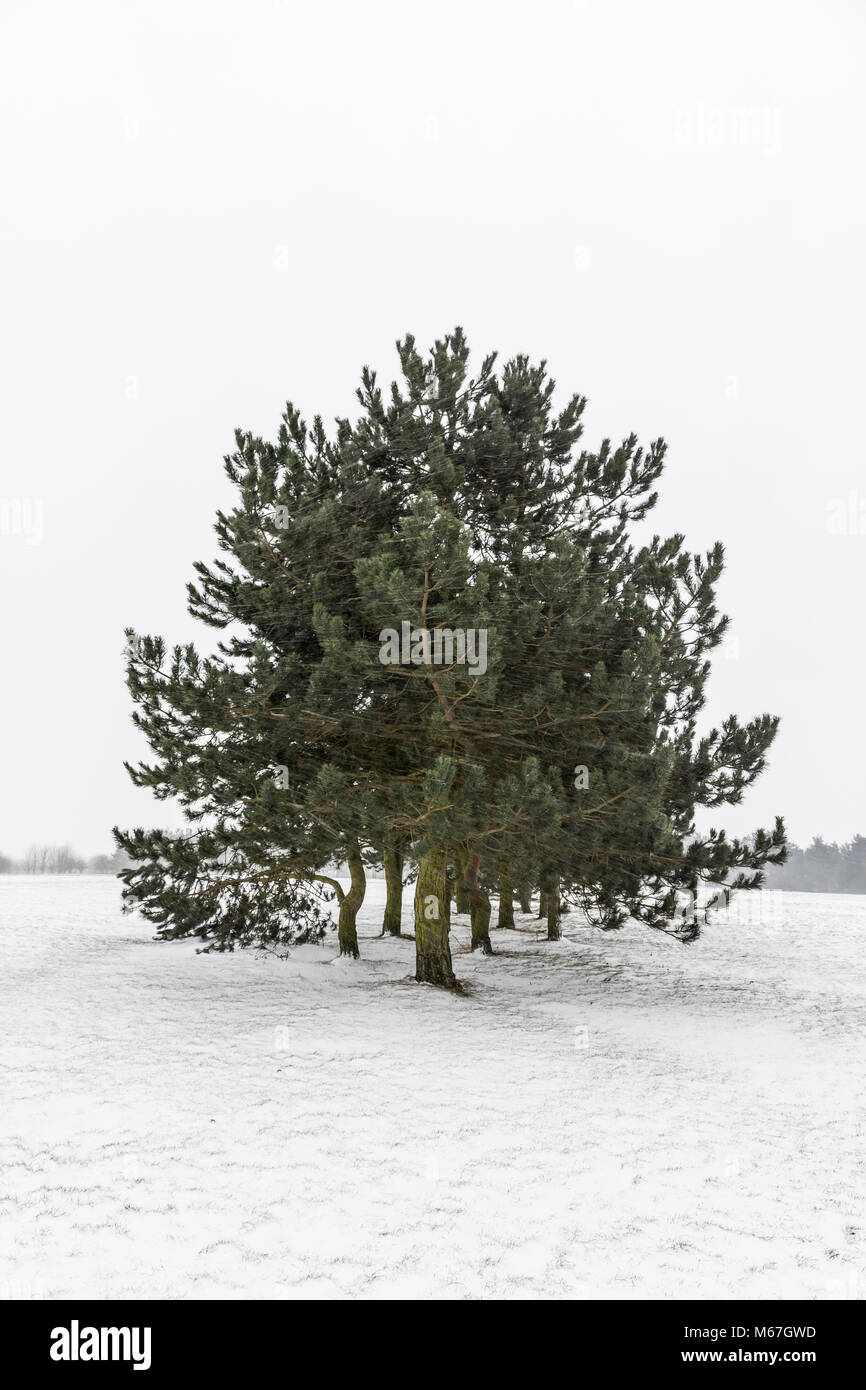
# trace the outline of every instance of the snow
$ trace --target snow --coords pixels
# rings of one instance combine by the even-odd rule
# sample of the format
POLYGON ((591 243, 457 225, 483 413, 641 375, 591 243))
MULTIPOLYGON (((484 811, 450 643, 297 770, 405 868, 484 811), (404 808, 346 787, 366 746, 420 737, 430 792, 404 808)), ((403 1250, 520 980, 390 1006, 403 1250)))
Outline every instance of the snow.
MULTIPOLYGON (((3 1112, 0 1193, 0 1294, 16 1297, 167 1298, 841 1298, 866 1296, 863 1116, 866 1099, 866 897, 765 893, 758 914, 733 907, 688 948, 644 927, 603 935, 568 917, 562 943, 547 944, 532 917, 519 917, 516 932, 494 932, 495 958, 467 954, 468 919, 454 923, 455 968, 470 990, 463 998, 413 983, 414 942, 377 938, 385 885, 371 881, 361 917, 361 961, 335 962, 335 944, 295 951, 289 960, 258 954, 196 956, 194 942, 154 943, 148 923, 119 916, 119 887, 112 878, 0 878, 3 1112)), ((403 922, 411 930, 410 889, 403 922)))

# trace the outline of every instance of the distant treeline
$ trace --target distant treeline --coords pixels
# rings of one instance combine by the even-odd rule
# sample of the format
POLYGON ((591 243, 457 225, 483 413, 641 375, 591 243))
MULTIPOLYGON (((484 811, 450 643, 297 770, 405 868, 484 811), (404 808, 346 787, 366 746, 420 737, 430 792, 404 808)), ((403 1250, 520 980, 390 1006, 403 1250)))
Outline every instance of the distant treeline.
POLYGON ((766 887, 790 891, 851 893, 866 894, 866 837, 857 834, 849 844, 826 843, 822 838, 816 837, 808 848, 802 849, 795 845, 789 845, 789 859, 784 865, 776 868, 768 867, 766 874, 766 887))
MULTIPOLYGON (((788 862, 780 867, 767 866, 765 887, 791 891, 851 893, 866 894, 866 836, 856 835, 849 844, 828 843, 818 836, 806 850, 790 843, 788 862)), ((0 853, 0 874, 115 874, 131 862, 121 850, 84 859, 66 844, 60 846, 34 845, 17 861, 0 853)), ((344 866, 328 865, 325 872, 345 873, 344 866)), ((367 877, 379 878, 381 874, 372 870, 367 877)))
POLYGON ((47 874, 116 873, 130 862, 122 851, 117 850, 110 854, 101 854, 85 859, 76 854, 69 844, 59 846, 31 846, 20 860, 15 860, 0 853, 0 874, 47 874))

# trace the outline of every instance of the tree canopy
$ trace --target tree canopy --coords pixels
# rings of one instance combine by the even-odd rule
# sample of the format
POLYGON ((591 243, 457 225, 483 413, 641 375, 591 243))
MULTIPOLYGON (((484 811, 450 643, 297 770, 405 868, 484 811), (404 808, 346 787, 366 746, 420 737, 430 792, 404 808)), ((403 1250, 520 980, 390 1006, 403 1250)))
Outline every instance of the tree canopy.
POLYGON ((398 344, 401 377, 385 393, 372 370, 362 369, 356 419, 338 419, 330 434, 318 415, 309 426, 289 403, 274 443, 240 431, 224 466, 236 490, 236 506, 216 519, 219 558, 196 564, 189 612, 224 635, 211 655, 127 632, 127 682, 152 758, 128 768, 134 782, 184 807, 186 831, 115 831, 118 845, 131 857, 124 894, 169 937, 194 933, 213 946, 314 939, 326 929, 328 892, 338 896, 340 950, 358 954, 355 920, 364 895, 365 866, 385 864, 392 931, 397 929, 404 867, 414 872, 417 979, 453 987, 449 934, 452 888, 472 919, 472 945, 490 952, 490 890, 498 888, 501 904, 537 885, 545 897, 549 937, 557 937, 562 904, 577 905, 591 923, 611 930, 632 916, 691 940, 699 928, 684 902, 702 880, 737 888, 760 887, 765 864, 784 860, 783 822, 738 841, 719 829, 696 833, 695 809, 736 804, 763 769, 779 722, 769 713, 698 732, 712 652, 728 628, 714 601, 724 549, 690 553, 681 534, 637 544, 632 533, 654 507, 666 451, 662 439, 642 448, 633 435, 590 451, 582 446, 585 399, 575 394, 557 411, 548 367, 520 355, 502 366, 489 354, 472 376, 465 334, 458 328, 423 356, 410 336, 398 344), (335 862, 349 866, 349 889, 332 872, 335 862))

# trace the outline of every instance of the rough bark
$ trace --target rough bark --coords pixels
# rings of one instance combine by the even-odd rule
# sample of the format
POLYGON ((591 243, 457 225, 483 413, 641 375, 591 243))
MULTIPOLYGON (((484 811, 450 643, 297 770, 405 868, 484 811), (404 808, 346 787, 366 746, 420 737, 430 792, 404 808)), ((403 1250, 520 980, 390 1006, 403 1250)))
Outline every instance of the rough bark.
POLYGON ((489 935, 489 928, 491 913, 490 899, 478 883, 478 871, 481 856, 476 853, 468 856, 465 862, 465 881, 470 904, 471 928, 471 950, 481 949, 484 954, 489 955, 494 954, 489 935))
POLYGON ((540 920, 547 916, 547 903, 548 895, 546 891, 542 888, 539 893, 539 907, 537 916, 540 920))
POLYGON ((521 913, 528 914, 532 911, 531 895, 532 897, 531 886, 524 884, 518 885, 517 894, 520 905, 521 913))
POLYGON ((514 928, 515 924, 513 904, 513 890, 509 863, 503 859, 500 863, 499 876, 499 898, 497 922, 497 928, 514 928))
POLYGON ((392 844, 385 848, 383 854, 387 895, 383 921, 383 933, 398 937, 401 933, 403 882, 403 850, 392 844))
POLYGON ((354 841, 347 851, 347 863, 350 874, 350 887, 348 893, 344 894, 340 901, 338 927, 338 935, 340 954, 358 958, 359 952, 356 925, 357 914, 364 900, 366 888, 366 879, 359 845, 354 841))
POLYGON ((454 869, 455 893, 455 906, 457 914, 470 913, 471 906, 465 881, 465 872, 466 868, 465 857, 456 852, 453 859, 454 869))
POLYGON ((556 941, 561 938, 559 892, 559 882, 558 877, 551 880, 551 885, 547 895, 547 940, 556 941))
POLYGON ((449 912, 446 897, 446 856, 444 851, 432 851, 421 857, 415 893, 416 981, 451 989, 459 989, 453 970, 449 939, 449 912))

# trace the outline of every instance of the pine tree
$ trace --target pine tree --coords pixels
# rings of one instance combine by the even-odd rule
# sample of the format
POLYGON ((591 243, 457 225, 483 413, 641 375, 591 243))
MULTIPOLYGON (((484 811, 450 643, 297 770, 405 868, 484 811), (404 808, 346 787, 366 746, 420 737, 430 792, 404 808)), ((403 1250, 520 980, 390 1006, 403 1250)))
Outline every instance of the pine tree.
POLYGON ((644 452, 630 435, 620 447, 578 452, 585 401, 575 396, 554 416, 547 368, 517 357, 496 375, 493 355, 470 380, 466 339, 459 329, 422 358, 410 337, 398 346, 403 378, 384 399, 373 372, 363 371, 358 421, 340 420, 331 441, 317 418, 310 432, 290 405, 275 445, 241 434, 226 467, 240 494, 237 508, 217 521, 219 544, 230 560, 198 566, 190 610, 213 627, 241 629, 206 662, 190 647, 167 657, 160 639, 133 640, 127 679, 157 761, 131 770, 134 781, 180 800, 196 832, 178 838, 140 831, 116 837, 133 859, 126 888, 168 935, 196 931, 220 944, 320 934, 323 920, 315 886, 326 882, 340 898, 340 950, 357 954, 356 916, 363 898, 364 862, 384 862, 390 881, 385 930, 399 923, 397 853, 418 864, 415 892, 416 979, 454 987, 449 940, 451 867, 459 911, 470 909, 473 947, 490 954, 490 890, 500 884, 538 882, 550 940, 559 937, 561 901, 575 900, 596 924, 615 928, 630 914, 691 939, 698 926, 682 916, 680 897, 703 880, 758 887, 764 864, 784 857, 782 823, 743 842, 694 832, 695 807, 736 802, 761 771, 777 725, 770 716, 697 735, 711 651, 726 630, 713 602, 723 554, 688 555, 679 536, 634 549, 629 528, 652 508, 665 453, 662 440, 644 452), (484 663, 454 657, 454 633, 485 635, 484 663), (350 866, 348 894, 324 868, 337 858, 350 866))
POLYGON ((317 420, 310 432, 290 405, 275 447, 240 432, 225 468, 241 495, 233 513, 217 517, 219 546, 231 559, 197 565, 198 582, 189 587, 190 612, 212 627, 240 629, 206 661, 190 646, 167 653, 163 640, 127 634, 128 685, 137 707, 134 718, 154 750, 155 761, 128 768, 134 782, 180 802, 193 829, 181 835, 142 831, 114 833, 134 865, 123 873, 128 903, 136 902, 167 937, 195 932, 221 950, 237 944, 319 938, 327 921, 316 885, 328 885, 340 901, 340 949, 357 955, 356 915, 364 896, 362 846, 384 830, 365 788, 356 786, 353 761, 355 740, 317 737, 323 721, 355 727, 340 699, 355 697, 352 673, 334 672, 329 656, 329 620, 339 596, 351 599, 351 565, 344 556, 346 518, 337 507, 341 462, 317 420), (334 860, 348 862, 352 879, 349 893, 324 868, 334 860))
MULTIPOLYGON (((472 531, 472 557, 491 597, 505 597, 498 610, 496 646, 508 652, 507 670, 460 706, 476 763, 483 763, 489 817, 496 821, 494 786, 504 786, 514 766, 526 767, 536 757, 546 788, 560 800, 559 814, 533 836, 535 859, 604 926, 615 926, 631 913, 654 923, 675 920, 678 895, 708 877, 740 887, 760 885, 763 865, 785 854, 781 823, 746 842, 728 841, 722 832, 695 835, 694 807, 738 801, 763 767, 777 722, 765 715, 742 728, 734 718, 701 739, 695 733, 709 667, 706 655, 721 641, 727 623, 714 610, 714 589, 722 567, 721 546, 705 557, 686 554, 681 536, 653 542, 636 553, 628 539, 629 528, 652 508, 666 449, 661 440, 644 453, 631 435, 616 449, 606 440, 597 452, 575 454, 585 401, 575 396, 557 418, 551 415, 552 384, 544 369, 518 357, 496 377, 489 357, 476 380, 467 381, 465 340, 459 331, 422 360, 410 337, 399 347, 404 383, 392 386, 387 410, 370 374, 366 377, 368 420, 356 433, 372 464, 385 458, 408 481, 404 496, 427 489, 438 510, 465 521, 472 531), (572 794, 571 771, 591 764, 590 795, 572 794), (541 710, 548 712, 550 734, 538 723, 541 710), (508 738, 520 748, 517 759, 509 759, 508 738), (495 709, 495 733, 486 712, 495 709)), ((519 836, 499 830, 501 841, 519 858, 519 836)), ((473 836, 489 851, 491 831, 476 825, 473 836)), ((558 900, 549 915, 551 937, 558 932, 558 900)), ((691 920, 680 929, 685 940, 697 931, 691 920)))

